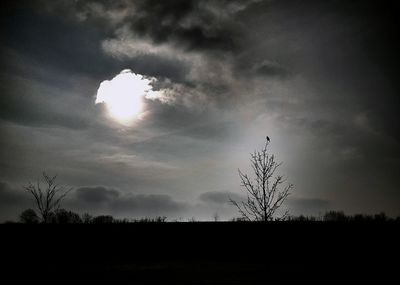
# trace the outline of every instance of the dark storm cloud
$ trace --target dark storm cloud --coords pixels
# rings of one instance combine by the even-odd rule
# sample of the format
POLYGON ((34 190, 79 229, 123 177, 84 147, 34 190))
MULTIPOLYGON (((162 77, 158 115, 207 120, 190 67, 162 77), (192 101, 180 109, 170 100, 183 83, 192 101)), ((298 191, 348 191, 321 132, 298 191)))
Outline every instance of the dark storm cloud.
POLYGON ((40 2, 34 1, 29 5, 23 5, 15 7, 2 17, 3 26, 2 27, 3 35, 1 39, 2 47, 14 50, 26 56, 35 59, 37 64, 60 68, 64 71, 84 73, 93 75, 104 76, 110 72, 116 64, 110 59, 104 56, 100 47, 100 41, 104 35, 104 30, 97 26, 83 26, 75 21, 71 21, 66 13, 67 17, 62 17, 49 13, 44 13, 40 2), (101 57, 102 64, 98 64, 101 57))
MULTIPOLYGON (((230 82, 218 76, 228 71, 230 65, 236 61, 236 56, 241 53, 247 48, 237 44, 242 40, 244 34, 248 32, 244 26, 236 20, 236 15, 249 6, 260 1, 184 1, 180 0, 168 1, 161 1, 147 0, 143 1, 104 2, 78 1, 73 10, 77 17, 84 14, 84 23, 100 20, 108 25, 109 29, 114 29, 114 35, 104 35, 102 43, 103 51, 114 58, 114 62, 123 63, 134 71, 146 75, 171 79, 173 83, 183 83, 189 86, 204 89, 200 92, 211 100, 218 100, 218 97, 231 91, 230 82), (200 71, 199 65, 206 65, 205 70, 200 71), (193 70, 196 75, 193 77, 193 70)), ((264 64, 259 71, 266 76, 282 76, 288 73, 284 66, 276 64, 264 64)), ((232 92, 230 96, 235 97, 232 92)))
POLYGON ((130 27, 137 33, 142 36, 147 35, 151 37, 156 43, 160 43, 172 40, 189 49, 218 49, 226 51, 234 49, 235 45, 231 35, 234 31, 229 31, 227 26, 220 27, 212 24, 217 18, 209 12, 202 8, 198 1, 175 0, 170 2, 149 0, 137 2, 136 8, 141 12, 138 16, 130 19, 130 27))
POLYGON ((116 190, 112 189, 108 189, 104 187, 100 186, 96 187, 82 187, 77 189, 76 192, 77 199, 82 201, 86 203, 92 203, 97 204, 95 203, 109 202, 109 201, 117 198, 121 194, 116 190))
POLYGON ((234 22, 228 17, 233 13, 245 8, 250 3, 255 1, 247 1, 243 0, 235 1, 205 1, 183 0, 161 1, 147 0, 145 1, 127 1, 117 2, 102 1, 98 2, 90 1, 79 1, 75 7, 78 12, 83 14, 89 18, 107 18, 106 13, 99 14, 98 11, 109 11, 115 14, 124 10, 130 12, 114 20, 119 24, 127 24, 132 31, 142 37, 149 37, 157 44, 172 41, 176 44, 190 50, 231 50, 235 48, 235 30, 233 26, 234 22))
POLYGON ((171 196, 163 194, 142 194, 122 193, 121 191, 103 186, 88 186, 76 189, 74 196, 67 202, 70 207, 90 210, 96 213, 105 212, 115 215, 143 216, 166 215, 177 215, 187 209, 187 204, 174 200, 171 196))

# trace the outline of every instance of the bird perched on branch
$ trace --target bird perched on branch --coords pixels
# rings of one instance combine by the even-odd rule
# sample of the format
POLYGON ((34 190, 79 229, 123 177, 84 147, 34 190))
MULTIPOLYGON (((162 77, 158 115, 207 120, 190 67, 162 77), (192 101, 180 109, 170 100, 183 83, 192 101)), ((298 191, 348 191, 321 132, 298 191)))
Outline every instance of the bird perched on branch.
POLYGON ((270 142, 270 140, 269 136, 266 136, 267 142, 270 142))

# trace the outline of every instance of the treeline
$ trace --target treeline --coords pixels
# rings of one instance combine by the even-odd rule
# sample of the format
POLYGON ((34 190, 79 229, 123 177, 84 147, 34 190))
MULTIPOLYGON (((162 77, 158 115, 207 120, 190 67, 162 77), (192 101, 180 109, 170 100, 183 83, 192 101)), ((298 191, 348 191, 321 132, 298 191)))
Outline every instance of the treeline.
POLYGON ((312 216, 306 216, 302 215, 298 216, 291 216, 286 220, 290 221, 311 222, 315 221, 332 222, 380 222, 395 221, 400 222, 400 217, 393 218, 388 216, 383 212, 376 214, 371 215, 365 214, 361 214, 347 215, 342 211, 328 211, 323 215, 318 217, 312 216))
MULTIPOLYGON (((163 216, 152 218, 127 219, 127 218, 122 219, 116 218, 110 215, 103 215, 93 216, 87 213, 80 215, 72 211, 64 209, 59 209, 50 213, 48 219, 46 223, 53 224, 102 224, 121 223, 150 222, 165 222, 167 218, 163 216)), ((42 220, 33 209, 27 209, 22 212, 19 217, 19 222, 27 224, 38 224, 43 222, 42 220)))
MULTIPOLYGON (((110 215, 105 215, 93 216, 87 213, 81 215, 72 211, 64 209, 58 209, 50 214, 47 223, 54 224, 96 224, 127 223, 158 223, 167 222, 167 217, 162 216, 151 218, 150 217, 131 219, 124 218, 122 219, 114 217, 110 215)), ((323 215, 318 217, 312 216, 306 216, 302 215, 298 216, 290 216, 284 221, 295 222, 388 222, 392 221, 400 222, 400 217, 395 218, 389 217, 384 212, 372 215, 363 214, 347 215, 342 211, 328 211, 323 215)), ((22 212, 19 217, 19 223, 30 224, 36 224, 43 223, 42 219, 37 214, 34 209, 27 209, 22 212)), ((227 222, 245 222, 242 218, 233 218, 227 222)), ((195 222, 197 221, 193 218, 186 220, 189 222, 195 222)), ((181 220, 172 220, 172 222, 183 221, 181 220)))

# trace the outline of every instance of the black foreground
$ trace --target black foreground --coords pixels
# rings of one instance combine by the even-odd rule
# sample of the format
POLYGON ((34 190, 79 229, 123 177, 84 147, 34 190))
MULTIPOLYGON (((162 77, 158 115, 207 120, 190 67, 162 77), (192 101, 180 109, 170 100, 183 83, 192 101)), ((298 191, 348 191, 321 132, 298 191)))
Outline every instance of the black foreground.
POLYGON ((12 224, 0 225, 2 276, 14 284, 21 282, 54 284, 65 283, 73 284, 101 282, 112 284, 287 284, 303 281, 322 284, 331 283, 337 284, 366 281, 388 282, 399 276, 399 222, 343 223, 315 222, 248 223, 236 222, 192 222, 190 223, 144 223, 97 225, 91 224, 61 225, 32 225, 12 224))

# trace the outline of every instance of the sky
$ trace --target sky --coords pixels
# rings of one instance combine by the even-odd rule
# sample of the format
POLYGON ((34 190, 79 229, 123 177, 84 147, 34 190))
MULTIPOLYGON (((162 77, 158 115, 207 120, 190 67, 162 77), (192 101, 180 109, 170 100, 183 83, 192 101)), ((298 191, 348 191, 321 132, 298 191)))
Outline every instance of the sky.
POLYGON ((295 186, 285 205, 292 215, 320 215, 328 210, 342 210, 349 214, 385 212, 393 216, 400 215, 400 193, 397 179, 400 166, 400 125, 396 114, 399 106, 398 68, 399 57, 397 4, 393 1, 232 0, 112 1, 53 1, 34 0, 30 1, 1 1, 0 72, 0 221, 16 220, 22 210, 34 206, 33 201, 23 188, 28 182, 40 180, 42 171, 57 177, 59 183, 73 189, 64 201, 63 207, 82 213, 103 214, 131 218, 166 216, 171 220, 229 218, 240 216, 228 200, 244 198, 237 169, 250 174, 249 154, 263 146, 267 135, 272 139, 268 150, 283 164, 277 171, 295 186))

